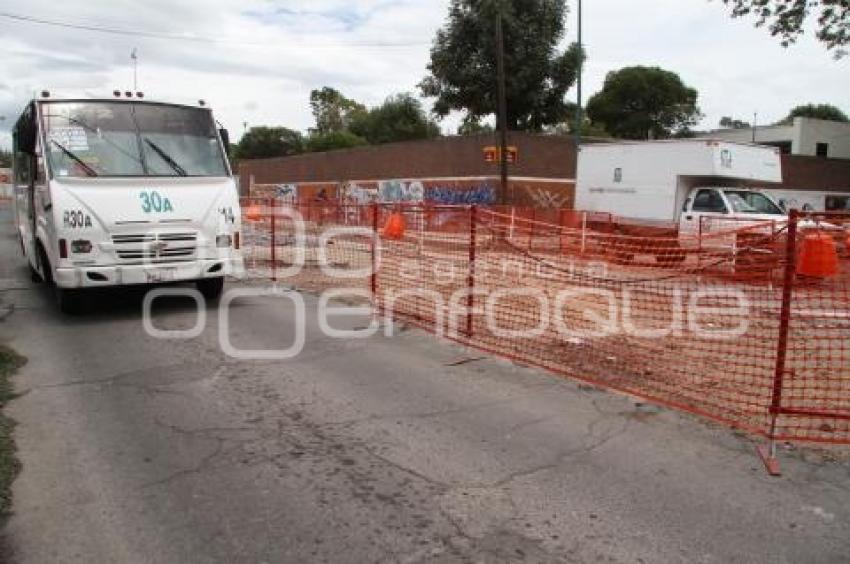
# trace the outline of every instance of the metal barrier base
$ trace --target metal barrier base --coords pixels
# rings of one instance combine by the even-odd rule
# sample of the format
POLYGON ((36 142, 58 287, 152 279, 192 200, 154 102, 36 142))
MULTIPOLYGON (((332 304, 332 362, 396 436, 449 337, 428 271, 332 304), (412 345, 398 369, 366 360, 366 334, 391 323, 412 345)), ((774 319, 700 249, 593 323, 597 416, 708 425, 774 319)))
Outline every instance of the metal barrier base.
POLYGON ((776 457, 774 445, 769 444, 765 444, 763 445, 759 445, 756 450, 764 465, 769 475, 774 476, 781 476, 782 474, 779 464, 778 458, 776 457))

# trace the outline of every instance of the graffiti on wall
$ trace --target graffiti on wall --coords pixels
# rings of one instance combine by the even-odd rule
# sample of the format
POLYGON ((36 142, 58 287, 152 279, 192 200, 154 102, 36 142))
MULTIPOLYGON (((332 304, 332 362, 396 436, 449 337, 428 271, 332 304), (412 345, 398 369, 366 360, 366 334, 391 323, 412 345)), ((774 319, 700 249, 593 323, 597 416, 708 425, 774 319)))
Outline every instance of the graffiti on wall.
POLYGON ((355 204, 366 204, 376 202, 378 201, 378 187, 363 186, 353 182, 349 182, 343 186, 342 193, 343 201, 355 204))
POLYGON ((290 200, 296 200, 298 193, 298 188, 296 184, 276 184, 274 187, 274 197, 279 199, 290 200))
POLYGON ((428 185, 427 181, 386 180, 373 183, 362 183, 350 182, 344 185, 342 191, 342 197, 345 202, 361 204, 377 202, 384 203, 428 203, 444 205, 490 205, 496 202, 496 191, 491 185, 465 186, 455 186, 439 184, 428 185))
POLYGON ((389 180, 379 182, 378 187, 378 193, 379 201, 383 202, 404 203, 402 202, 420 203, 425 200, 425 192, 424 185, 419 181, 409 181, 389 180))
POLYGON ((528 196, 536 207, 541 208, 561 208, 566 206, 570 200, 570 194, 562 190, 554 190, 541 187, 525 186, 525 190, 528 196))
POLYGON ((435 186, 429 187, 426 191, 425 199, 427 202, 446 205, 490 205, 495 203, 496 199, 496 194, 494 188, 486 185, 482 185, 468 189, 464 188, 435 186))

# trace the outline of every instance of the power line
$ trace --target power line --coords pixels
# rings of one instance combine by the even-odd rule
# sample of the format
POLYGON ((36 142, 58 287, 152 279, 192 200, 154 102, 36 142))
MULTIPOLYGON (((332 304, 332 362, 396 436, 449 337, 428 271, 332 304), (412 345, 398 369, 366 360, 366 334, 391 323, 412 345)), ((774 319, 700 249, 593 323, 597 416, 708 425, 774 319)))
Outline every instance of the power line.
MULTIPOLYGON (((173 34, 161 32, 117 28, 104 26, 65 22, 6 12, 0 12, 0 17, 21 22, 85 31, 116 35, 143 37, 153 39, 175 40, 202 43, 225 44, 234 44, 269 47, 275 44, 265 42, 247 41, 190 35, 173 34)), ((315 48, 404 48, 430 45, 426 42, 362 42, 360 43, 336 43, 310 44, 302 43, 296 46, 315 48)))

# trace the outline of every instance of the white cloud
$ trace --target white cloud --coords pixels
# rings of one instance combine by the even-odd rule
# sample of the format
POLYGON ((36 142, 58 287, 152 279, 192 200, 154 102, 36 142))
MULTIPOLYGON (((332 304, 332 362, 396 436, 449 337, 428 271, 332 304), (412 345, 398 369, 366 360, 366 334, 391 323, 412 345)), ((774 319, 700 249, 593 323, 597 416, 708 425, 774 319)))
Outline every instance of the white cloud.
MULTIPOLYGON (((67 29, 0 18, 0 33, 4 39, 0 60, 0 116, 0 144, 8 145, 8 129, 28 97, 41 88, 107 93, 132 86, 131 50, 138 47, 140 87, 151 97, 171 100, 208 99, 220 120, 235 132, 241 132, 243 122, 306 129, 312 125, 308 101, 309 90, 329 84, 368 104, 376 104, 394 92, 413 91, 426 71, 430 41, 446 16, 448 0, 211 0, 202 2, 151 0, 142 3, 111 0, 67 0, 60 4, 38 0, 5 0, 3 11, 51 20, 188 37, 195 40, 149 38, 67 29)), ((608 71, 631 64, 658 65, 680 73, 685 81, 698 89, 707 127, 713 126, 725 114, 748 120, 758 110, 761 121, 775 121, 797 102, 831 102, 848 108, 846 93, 850 88, 848 61, 834 62, 822 47, 809 37, 787 50, 748 20, 731 20, 723 4, 701 0, 646 0, 642 2, 598 0, 584 2, 585 40, 589 53, 584 93, 598 91, 608 71)), ((575 39, 575 8, 571 5, 567 41, 575 39)), ((444 127, 454 127, 456 117, 444 127)))

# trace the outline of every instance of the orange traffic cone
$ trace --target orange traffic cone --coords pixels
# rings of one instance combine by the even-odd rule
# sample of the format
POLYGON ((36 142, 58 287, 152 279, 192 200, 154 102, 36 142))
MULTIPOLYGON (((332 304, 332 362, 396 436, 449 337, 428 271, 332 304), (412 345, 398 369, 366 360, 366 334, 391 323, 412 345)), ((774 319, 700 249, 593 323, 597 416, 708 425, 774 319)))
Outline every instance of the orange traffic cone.
POLYGON ((825 278, 837 275, 839 270, 839 263, 836 243, 832 237, 822 232, 815 232, 804 237, 798 260, 797 273, 801 275, 819 278, 825 278))
POLYGON ((245 209, 244 216, 245 219, 250 222, 256 222, 262 220, 262 210, 260 206, 254 205, 250 205, 245 209))
POLYGON ((390 215, 384 228, 383 233, 384 238, 398 240, 403 238, 406 230, 406 221, 402 213, 397 212, 390 215))

